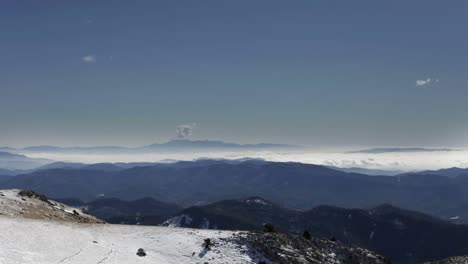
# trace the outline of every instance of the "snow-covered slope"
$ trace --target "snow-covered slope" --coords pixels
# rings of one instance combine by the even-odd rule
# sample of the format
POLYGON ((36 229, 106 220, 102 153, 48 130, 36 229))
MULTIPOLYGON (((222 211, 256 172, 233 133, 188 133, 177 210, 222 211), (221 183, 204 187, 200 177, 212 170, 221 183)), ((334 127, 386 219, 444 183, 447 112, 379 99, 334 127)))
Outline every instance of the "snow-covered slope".
POLYGON ((244 253, 245 249, 236 244, 223 240, 232 236, 234 232, 224 231, 215 231, 160 227, 153 227, 97 224, 81 224, 62 222, 51 222, 27 219, 17 219, 9 217, 0 217, 0 239, 1 243, 0 252, 0 263, 5 264, 21 263, 25 264, 69 263, 83 264, 88 263, 162 263, 174 264, 185 263, 257 263, 258 259, 255 259, 244 253), (210 250, 204 250, 202 245, 205 238, 213 239, 215 246, 210 250), (142 258, 136 255, 138 248, 143 248, 148 255, 142 258))
POLYGON ((23 264, 74 263, 78 264, 95 263, 112 263, 116 264, 143 263, 173 264, 200 263, 220 264, 225 263, 279 263, 321 263, 325 264, 346 263, 354 264, 373 263, 384 264, 386 259, 369 251, 357 248, 352 249, 335 242, 314 239, 310 241, 299 237, 292 237, 284 234, 266 233, 255 233, 177 228, 100 224, 85 224, 66 222, 59 222, 0 216, 0 239, 1 243, 0 252, 0 264, 23 264), (204 248, 203 243, 206 238, 212 239, 213 245, 210 251, 204 248), (139 248, 144 249, 147 255, 142 258, 136 254, 139 248))
POLYGON ((46 197, 40 194, 27 190, 9 189, 11 190, 0 190, 0 216, 19 217, 35 219, 46 219, 58 221, 65 221, 83 223, 103 223, 103 221, 85 213, 80 209, 72 207, 50 200, 46 197))

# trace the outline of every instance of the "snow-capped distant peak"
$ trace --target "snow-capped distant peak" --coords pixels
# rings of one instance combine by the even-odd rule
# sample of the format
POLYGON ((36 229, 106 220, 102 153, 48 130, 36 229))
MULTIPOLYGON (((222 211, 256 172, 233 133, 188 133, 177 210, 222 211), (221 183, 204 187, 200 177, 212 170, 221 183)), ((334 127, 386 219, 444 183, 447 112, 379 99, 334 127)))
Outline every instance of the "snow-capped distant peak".
POLYGON ((256 204, 266 206, 270 205, 272 204, 268 201, 262 198, 258 197, 252 197, 244 200, 242 201, 248 204, 256 204))

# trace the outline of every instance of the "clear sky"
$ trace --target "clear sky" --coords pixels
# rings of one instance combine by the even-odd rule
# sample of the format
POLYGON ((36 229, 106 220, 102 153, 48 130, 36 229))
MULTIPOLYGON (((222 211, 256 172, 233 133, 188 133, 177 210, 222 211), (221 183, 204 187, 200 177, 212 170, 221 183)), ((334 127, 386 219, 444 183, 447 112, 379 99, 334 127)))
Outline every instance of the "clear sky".
POLYGON ((401 0, 383 1, 278 1, 224 0, 202 1, 14 1, 0 1, 0 145, 19 146, 44 144, 59 145, 141 145, 174 138, 177 125, 197 123, 192 139, 217 139, 244 143, 265 142, 302 144, 313 146, 442 146, 468 147, 468 1, 401 0))

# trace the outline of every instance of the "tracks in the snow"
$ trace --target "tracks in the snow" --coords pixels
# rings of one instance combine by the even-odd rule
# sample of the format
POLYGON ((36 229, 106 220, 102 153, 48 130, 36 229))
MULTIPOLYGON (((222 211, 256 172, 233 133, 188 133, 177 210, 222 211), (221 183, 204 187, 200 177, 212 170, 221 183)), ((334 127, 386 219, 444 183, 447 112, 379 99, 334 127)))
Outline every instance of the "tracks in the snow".
POLYGON ((105 255, 103 259, 102 259, 98 262, 97 263, 97 264, 101 264, 106 262, 107 260, 111 258, 113 253, 114 253, 114 249, 113 244, 109 252, 105 255))
MULTIPOLYGON (((94 244, 87 246, 78 250, 79 251, 69 256, 64 258, 57 263, 58 264, 63 264, 67 263, 71 261, 75 258, 80 255, 87 250, 93 246, 94 244)), ((112 244, 110 250, 105 254, 103 258, 96 263, 97 264, 102 264, 108 261, 112 256, 115 252, 114 244, 112 244)))
POLYGON ((67 262, 75 257, 79 255, 84 251, 91 247, 93 245, 88 246, 80 249, 79 250, 79 251, 69 256, 64 258, 57 263, 59 264, 65 263, 67 262))

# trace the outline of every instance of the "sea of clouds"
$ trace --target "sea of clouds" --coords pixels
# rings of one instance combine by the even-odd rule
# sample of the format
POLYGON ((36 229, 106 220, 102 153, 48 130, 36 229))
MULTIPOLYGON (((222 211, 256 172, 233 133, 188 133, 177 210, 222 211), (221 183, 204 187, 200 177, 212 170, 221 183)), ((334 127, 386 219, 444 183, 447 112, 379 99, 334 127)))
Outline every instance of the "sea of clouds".
POLYGON ((208 151, 194 152, 164 152, 142 153, 102 154, 60 153, 32 153, 28 154, 29 157, 50 159, 59 161, 89 163, 126 162, 168 162, 181 160, 187 161, 206 158, 209 159, 237 159, 248 158, 263 159, 268 161, 287 162, 299 162, 303 163, 325 165, 346 168, 355 167, 379 170, 406 171, 429 170, 454 167, 468 168, 468 151, 415 152, 401 153, 383 153, 379 154, 359 153, 333 152, 306 150, 300 150, 288 151, 284 151, 232 151, 222 152, 218 151, 212 152, 208 151))

